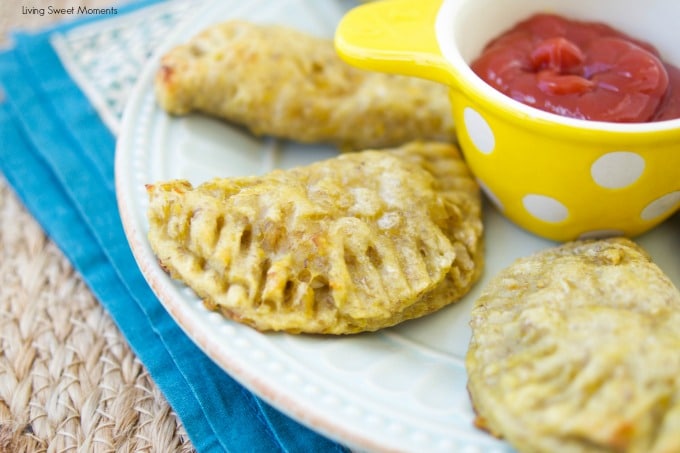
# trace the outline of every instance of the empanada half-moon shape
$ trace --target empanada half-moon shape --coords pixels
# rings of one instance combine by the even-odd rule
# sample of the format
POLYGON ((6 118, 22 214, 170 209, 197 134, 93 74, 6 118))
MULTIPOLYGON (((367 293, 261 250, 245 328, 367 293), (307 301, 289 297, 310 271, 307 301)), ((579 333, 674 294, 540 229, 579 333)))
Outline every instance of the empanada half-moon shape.
POLYGON ((521 452, 592 452, 667 453, 680 451, 680 292, 639 246, 626 238, 595 241, 577 241, 543 251, 519 260, 496 276, 483 290, 472 311, 472 338, 466 362, 469 377, 468 388, 481 426, 506 439, 521 452))
POLYGON ((212 308, 235 320, 262 330, 340 334, 372 331, 433 312, 463 297, 477 279, 483 266, 481 213, 479 189, 454 145, 434 143, 415 143, 389 151, 369 151, 342 154, 338 157, 289 170, 276 170, 263 176, 214 179, 194 188, 186 180, 149 184, 149 241, 162 266, 189 286, 212 308))
POLYGON ((173 114, 180 115, 196 111, 244 126, 257 135, 266 135, 307 143, 333 143, 345 150, 394 147, 416 140, 455 141, 455 134, 447 87, 418 78, 367 71, 350 66, 338 57, 331 40, 315 37, 297 30, 277 25, 261 25, 238 20, 233 20, 209 27, 185 43, 172 49, 162 57, 155 81, 156 96, 161 107, 173 114))

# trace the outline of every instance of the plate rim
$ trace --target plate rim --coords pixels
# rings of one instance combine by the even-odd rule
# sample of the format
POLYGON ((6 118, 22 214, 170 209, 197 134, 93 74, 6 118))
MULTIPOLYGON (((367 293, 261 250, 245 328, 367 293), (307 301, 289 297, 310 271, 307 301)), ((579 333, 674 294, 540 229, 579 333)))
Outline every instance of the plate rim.
MULTIPOLYGON (((186 39, 186 31, 195 25, 194 20, 208 22, 206 18, 215 9, 225 9, 224 3, 207 1, 195 13, 183 20, 161 43, 146 62, 128 98, 121 122, 120 131, 116 141, 114 164, 114 183, 118 207, 124 232, 133 255, 145 279, 163 307, 186 335, 212 360, 229 375, 242 385, 285 414, 311 429, 350 448, 372 451, 404 451, 403 439, 395 437, 377 439, 365 430, 359 431, 329 418, 323 409, 306 401, 300 402, 299 396, 279 391, 270 382, 248 367, 241 361, 230 356, 225 350, 215 347, 211 339, 203 335, 201 327, 190 313, 188 320, 186 310, 181 306, 186 301, 177 301, 167 290, 166 285, 174 285, 170 277, 158 279, 156 273, 158 264, 148 251, 149 246, 142 231, 138 230, 135 208, 128 203, 134 198, 134 190, 128 182, 133 178, 129 172, 123 171, 127 154, 133 147, 131 141, 135 138, 127 133, 139 116, 139 107, 149 95, 149 86, 158 67, 161 56, 173 46, 186 39)), ((468 442, 466 433, 460 433, 460 442, 468 442)), ((489 445, 499 443, 494 439, 488 439, 489 445)), ((451 431, 457 431, 457 426, 452 426, 451 431)), ((479 441, 471 440, 477 446, 479 441)), ((474 438, 478 435, 470 433, 474 438)))

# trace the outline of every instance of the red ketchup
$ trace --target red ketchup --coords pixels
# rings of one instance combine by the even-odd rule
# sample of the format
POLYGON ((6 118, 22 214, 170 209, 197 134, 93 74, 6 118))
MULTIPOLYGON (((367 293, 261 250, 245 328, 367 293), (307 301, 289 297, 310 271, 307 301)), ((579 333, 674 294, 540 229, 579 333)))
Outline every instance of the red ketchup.
POLYGON ((575 21, 549 14, 538 14, 520 23, 488 44, 479 58, 472 63, 471 69, 492 87, 518 101, 536 108, 564 116, 588 120, 636 123, 680 118, 680 69, 662 61, 658 51, 649 44, 631 37, 603 23, 575 21))

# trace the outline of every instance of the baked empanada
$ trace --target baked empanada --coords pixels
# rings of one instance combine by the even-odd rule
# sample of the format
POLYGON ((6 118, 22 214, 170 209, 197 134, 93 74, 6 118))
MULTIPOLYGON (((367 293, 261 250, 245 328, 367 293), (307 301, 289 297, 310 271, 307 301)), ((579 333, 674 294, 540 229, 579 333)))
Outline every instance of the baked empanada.
POLYGON ((183 114, 196 111, 215 116, 246 127, 257 135, 269 135, 301 142, 325 142, 337 144, 343 149, 365 149, 398 146, 414 140, 454 141, 454 127, 446 87, 430 81, 403 76, 364 71, 348 65, 337 56, 331 40, 318 38, 283 26, 254 24, 235 20, 212 26, 162 57, 155 84, 158 103, 171 114, 183 114))
POLYGON ((481 426, 506 439, 521 452, 589 452, 666 453, 680 451, 680 292, 640 247, 625 238, 568 243, 517 261, 494 278, 483 291, 472 310, 472 338, 466 362, 469 378, 468 387, 481 426))
POLYGON ((150 243, 162 266, 174 277, 187 283, 208 306, 235 320, 262 330, 338 334, 372 331, 433 312, 463 297, 477 279, 483 266, 481 209, 479 189, 454 145, 433 143, 415 143, 389 151, 368 151, 342 154, 338 157, 289 170, 276 170, 263 176, 214 179, 194 188, 186 181, 163 182, 147 186, 150 202, 148 213, 150 243))

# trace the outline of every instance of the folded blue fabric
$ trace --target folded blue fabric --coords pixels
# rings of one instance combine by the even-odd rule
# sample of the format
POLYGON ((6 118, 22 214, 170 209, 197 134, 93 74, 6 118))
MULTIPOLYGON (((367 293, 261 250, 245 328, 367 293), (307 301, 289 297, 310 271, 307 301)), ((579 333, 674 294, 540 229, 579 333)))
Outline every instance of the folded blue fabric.
MULTIPOLYGON (((71 262, 98 299, 106 308, 177 414, 198 451, 270 452, 275 451, 347 451, 343 447, 288 418, 249 392, 211 361, 178 327, 153 294, 134 261, 121 225, 114 190, 114 160, 115 138, 102 121, 88 99, 71 79, 48 40, 52 33, 104 18, 89 17, 82 20, 34 34, 16 34, 14 48, 0 55, 0 81, 6 98, 0 105, 0 170, 28 209, 71 262)), ((118 9, 119 15, 155 2, 145 1, 118 9)))

